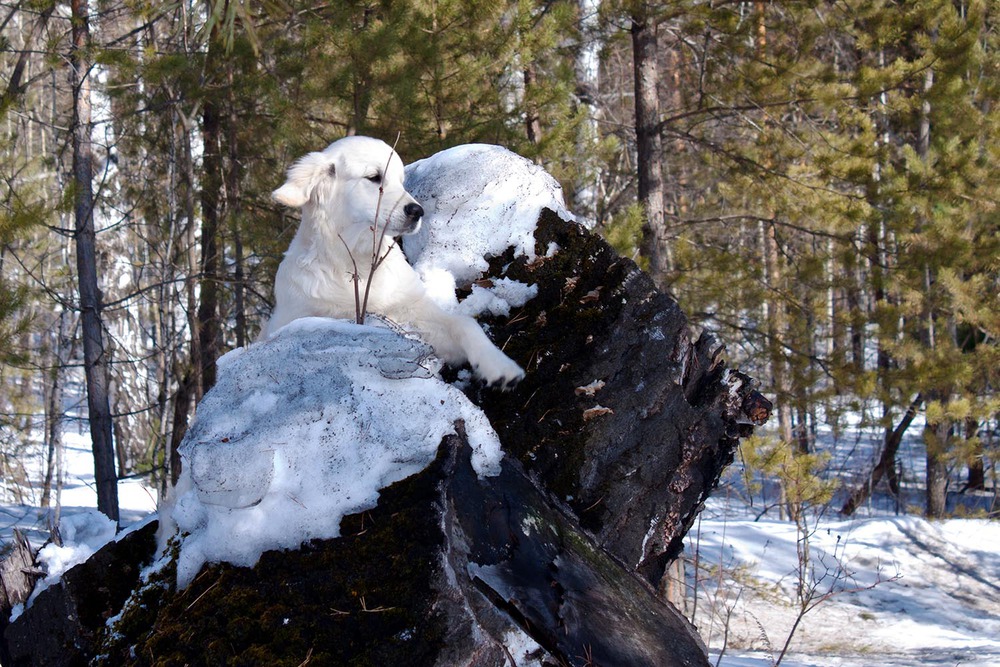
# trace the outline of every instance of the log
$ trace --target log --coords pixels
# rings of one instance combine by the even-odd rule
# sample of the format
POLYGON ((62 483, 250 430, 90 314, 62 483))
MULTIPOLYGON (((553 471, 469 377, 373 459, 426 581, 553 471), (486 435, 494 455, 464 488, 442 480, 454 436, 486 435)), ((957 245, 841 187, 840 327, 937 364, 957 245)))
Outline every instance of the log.
POLYGON ((122 625, 144 629, 133 636, 117 635, 103 646, 97 665, 154 664, 351 664, 464 666, 509 665, 512 654, 533 664, 658 666, 707 665, 703 644, 692 627, 675 609, 658 599, 644 583, 609 557, 527 477, 517 460, 506 459, 498 476, 478 478, 470 463, 471 450, 460 426, 456 435, 446 437, 432 466, 383 490, 377 509, 344 518, 341 539, 313 541, 296 551, 266 553, 253 569, 220 564, 207 566, 187 590, 168 592, 155 580, 142 596, 143 602, 127 612, 122 625))
MULTIPOLYGON (((36 552, 22 532, 15 528, 10 552, 0 563, 0 637, 7 628, 12 610, 16 605, 25 603, 29 598, 37 580, 45 574, 35 567, 36 552)), ((6 650, 6 642, 0 642, 0 664, 10 664, 10 658, 6 650)))
POLYGON ((36 579, 43 574, 35 568, 35 551, 28 540, 21 531, 15 528, 13 532, 12 550, 0 564, 0 617, 7 618, 15 605, 24 603, 30 595, 36 579))
POLYGON ((101 637, 106 630, 106 620, 117 614, 137 584, 142 566, 150 561, 155 551, 155 533, 157 525, 154 521, 118 540, 111 542, 100 549, 89 559, 65 572, 58 583, 47 588, 38 595, 31 607, 4 630, 4 667, 36 667, 54 665, 86 665, 95 654, 101 637))

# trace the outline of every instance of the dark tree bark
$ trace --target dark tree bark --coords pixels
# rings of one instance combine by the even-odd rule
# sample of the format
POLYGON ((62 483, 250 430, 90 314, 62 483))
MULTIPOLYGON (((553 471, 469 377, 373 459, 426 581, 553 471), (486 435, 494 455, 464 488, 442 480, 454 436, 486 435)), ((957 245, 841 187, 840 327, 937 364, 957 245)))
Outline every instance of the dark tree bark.
POLYGON ((536 104, 529 99, 533 93, 533 89, 537 84, 537 79, 534 64, 528 64, 523 70, 525 102, 526 111, 525 118, 526 135, 528 140, 531 144, 536 145, 541 141, 541 123, 536 104))
POLYGON ((198 399, 216 383, 216 361, 220 355, 221 345, 220 301, 221 263, 219 243, 223 203, 222 196, 224 179, 221 149, 222 137, 221 114, 214 100, 206 100, 202 118, 202 131, 204 144, 203 177, 201 196, 202 217, 200 298, 197 312, 200 359, 198 391, 198 399))
POLYGON ((91 109, 89 45, 89 18, 86 0, 73 0, 71 5, 72 17, 72 32, 71 65, 74 100, 73 129, 73 166, 75 195, 75 239, 89 419, 95 467, 98 509, 117 523, 119 516, 117 482, 109 393, 109 360, 105 352, 101 314, 101 298, 97 279, 95 230, 93 216, 93 160, 91 142, 91 109))
POLYGON ((538 286, 538 294, 508 321, 487 321, 494 340, 503 341, 505 351, 524 366, 527 375, 515 392, 491 392, 476 397, 509 454, 514 456, 558 498, 562 498, 602 546, 623 562, 630 563, 652 586, 659 586, 667 565, 681 552, 683 539, 702 502, 733 455, 738 440, 769 417, 770 405, 755 391, 756 383, 724 366, 722 347, 707 334, 692 342, 686 318, 675 301, 658 291, 650 277, 595 236, 544 210, 537 226, 535 251, 541 257, 553 244, 562 250, 552 258, 533 262, 501 256, 491 261, 491 274, 538 286))
MULTIPOLYGON (((975 451, 971 459, 968 463, 968 474, 966 490, 984 491, 986 487, 985 462, 985 452, 981 440, 976 446, 975 451)), ((976 437, 979 430, 979 422, 974 418, 968 418, 965 422, 965 439, 970 440, 976 437)))
POLYGON ((179 452, 179 447, 186 433, 190 414, 195 382, 190 371, 184 371, 178 366, 175 370, 175 376, 178 380, 178 386, 174 397, 171 434, 169 444, 168 461, 171 486, 176 485, 180 475, 182 464, 179 452))
POLYGON ((853 492, 842 508, 841 513, 848 516, 854 513, 870 496, 883 477, 888 478, 890 491, 898 497, 899 491, 899 481, 896 474, 895 465, 896 458, 903 435, 914 419, 923 400, 922 396, 918 394, 909 407, 900 422, 895 429, 887 429, 882 452, 879 459, 863 483, 858 486, 853 492))
POLYGON ((654 279, 660 280, 669 268, 664 228, 665 218, 663 179, 660 161, 662 157, 662 143, 658 125, 659 117, 659 99, 657 89, 659 77, 657 60, 658 46, 658 25, 645 6, 641 4, 631 16, 631 36, 633 51, 633 63, 637 154, 638 200, 644 211, 644 223, 642 231, 641 254, 650 260, 649 270, 654 279))

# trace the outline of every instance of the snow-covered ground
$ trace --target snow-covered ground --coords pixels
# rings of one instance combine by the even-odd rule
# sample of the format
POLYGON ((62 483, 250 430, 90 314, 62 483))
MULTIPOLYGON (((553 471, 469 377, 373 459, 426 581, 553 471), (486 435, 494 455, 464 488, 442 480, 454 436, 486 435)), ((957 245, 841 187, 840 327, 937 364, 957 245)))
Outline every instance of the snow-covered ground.
MULTIPOLYGON (((14 528, 20 529, 37 548, 48 539, 50 525, 57 517, 56 505, 58 496, 58 518, 85 515, 100 516, 96 510, 97 503, 90 435, 74 428, 63 433, 64 444, 62 485, 60 489, 52 488, 52 508, 41 508, 40 503, 44 466, 44 455, 41 444, 30 447, 23 461, 30 485, 23 490, 24 504, 0 503, 0 542, 10 542, 14 528)), ((121 522, 124 527, 138 522, 156 510, 158 493, 139 477, 119 481, 118 488, 121 522)))
MULTIPOLYGON (((811 565, 805 569, 807 584, 815 588, 807 611, 797 629, 783 665, 1000 665, 1000 523, 986 520, 958 519, 933 522, 912 516, 817 521, 808 537, 811 565)), ((777 657, 799 613, 799 536, 793 523, 770 519, 729 519, 721 516, 703 519, 688 543, 697 546, 702 577, 694 621, 717 653, 728 642, 722 666, 767 665, 777 657)))
MULTIPOLYGON (((847 490, 878 453, 880 428, 866 428, 853 416, 846 430, 837 435, 821 428, 816 446, 831 456, 823 475, 844 482, 830 505, 811 509, 803 530, 777 517, 775 481, 765 482, 752 500, 747 496, 745 474, 737 463, 728 470, 721 485, 686 540, 688 584, 698 597, 686 610, 710 645, 713 662, 726 667, 759 667, 774 664, 800 616, 782 666, 799 667, 838 665, 845 667, 939 665, 1000 666, 1000 521, 983 519, 926 520, 921 515, 924 452, 919 422, 907 432, 899 456, 902 472, 902 500, 878 492, 848 520, 837 513, 847 490), (808 564, 801 566, 804 547, 808 550, 808 564), (803 584, 808 592, 803 598, 798 592, 803 584)), ((948 504, 974 510, 989 505, 992 498, 952 494, 948 504)))

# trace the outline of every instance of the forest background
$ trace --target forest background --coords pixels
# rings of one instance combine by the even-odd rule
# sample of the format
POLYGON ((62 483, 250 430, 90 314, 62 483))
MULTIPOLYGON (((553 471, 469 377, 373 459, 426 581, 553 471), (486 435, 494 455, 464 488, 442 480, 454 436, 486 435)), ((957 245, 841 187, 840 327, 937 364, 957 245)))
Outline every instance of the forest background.
POLYGON ((176 471, 175 451, 198 400, 214 383, 217 357, 252 340, 270 309, 273 275, 297 223, 268 197, 293 159, 347 134, 367 134, 395 142, 406 163, 459 143, 498 143, 541 163, 562 182, 569 208, 651 272, 698 326, 717 333, 733 363, 760 380, 777 407, 770 429, 744 446, 743 461, 781 478, 780 508, 790 519, 834 497, 815 438, 820 429, 843 430, 850 418, 877 435, 880 445, 865 469, 854 470, 838 509, 851 514, 877 488, 899 495, 902 474, 896 454, 906 429, 922 428, 926 454, 923 513, 935 518, 954 510, 948 495, 992 488, 995 516, 1000 427, 1000 214, 997 209, 1000 150, 1000 3, 944 0, 795 2, 566 0, 233 1, 0 1, 0 458, 4 494, 24 492, 24 451, 42 441, 47 463, 40 505, 55 502, 63 430, 84 416, 93 437, 99 508, 116 517, 116 478, 144 475, 163 489, 176 471))

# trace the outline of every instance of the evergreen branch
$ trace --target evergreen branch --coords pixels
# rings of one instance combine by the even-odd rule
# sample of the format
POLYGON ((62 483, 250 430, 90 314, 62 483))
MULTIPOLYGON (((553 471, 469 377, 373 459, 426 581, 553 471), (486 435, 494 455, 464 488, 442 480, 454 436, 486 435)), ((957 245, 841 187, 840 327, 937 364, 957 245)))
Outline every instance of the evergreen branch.
MULTIPOLYGON (((753 111, 763 111, 774 108, 790 107, 823 101, 813 95, 803 97, 794 97, 780 100, 752 102, 745 104, 718 104, 702 107, 700 101, 696 108, 684 111, 662 119, 654 126, 654 131, 664 134, 673 123, 693 117, 708 115, 720 120, 725 117, 753 111)), ((937 64, 939 58, 934 58, 903 73, 898 80, 864 95, 845 95, 835 98, 841 102, 856 102, 870 100, 895 91, 908 89, 907 82, 914 78, 923 74, 937 64)))
MULTIPOLYGON (((726 115, 734 115, 750 111, 761 111, 772 108, 791 106, 818 101, 814 97, 801 97, 769 102, 758 102, 742 105, 719 105, 700 107, 682 112, 662 119, 654 127, 655 132, 662 133, 675 122, 702 115, 710 115, 718 119, 720 113, 725 112, 726 115)), ((849 96, 841 99, 850 99, 849 96)))
POLYGON ((715 153, 729 159, 736 165, 743 168, 749 168, 759 173, 775 177, 786 181, 813 192, 823 193, 861 202, 867 201, 863 193, 856 194, 805 182, 775 168, 765 165, 754 159, 738 153, 715 141, 696 136, 687 131, 672 130, 671 134, 675 137, 697 145, 703 146, 715 153))
POLYGON ((776 345, 788 355, 806 360, 817 365, 830 379, 834 377, 832 362, 814 353, 801 350, 791 345, 786 339, 775 334, 771 334, 764 330, 755 326, 746 326, 721 317, 718 313, 710 312, 701 312, 696 314, 703 320, 713 320, 723 325, 727 328, 745 334, 751 334, 756 336, 766 343, 776 345))

